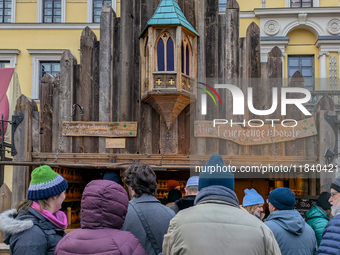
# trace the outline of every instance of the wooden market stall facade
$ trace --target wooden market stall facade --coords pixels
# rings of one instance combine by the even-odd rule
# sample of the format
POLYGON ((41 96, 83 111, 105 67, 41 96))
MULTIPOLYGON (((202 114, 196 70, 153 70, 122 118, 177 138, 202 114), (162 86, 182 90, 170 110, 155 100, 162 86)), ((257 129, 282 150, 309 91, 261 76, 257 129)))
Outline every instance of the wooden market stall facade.
MULTIPOLYGON (((205 165, 212 153, 221 154, 226 164, 230 163, 239 169, 243 165, 257 166, 266 164, 290 166, 325 164, 324 152, 329 147, 337 154, 337 133, 325 119, 330 118, 335 126, 336 118, 328 117, 336 114, 333 99, 326 95, 308 109, 312 112, 317 132, 305 138, 253 145, 249 144, 243 145, 230 140, 195 136, 193 121, 203 121, 217 115, 222 119, 233 119, 231 103, 218 108, 208 100, 208 112, 206 116, 199 114, 202 110, 199 101, 203 92, 197 89, 197 82, 218 77, 227 83, 235 83, 237 78, 244 79, 236 85, 246 94, 247 87, 257 88, 253 91, 254 108, 259 109, 271 105, 271 88, 282 86, 282 52, 275 46, 269 54, 268 63, 260 63, 260 29, 254 22, 248 28, 246 38, 239 38, 239 8, 236 0, 229 0, 225 14, 218 14, 218 1, 205 0, 205 9, 196 1, 154 0, 129 0, 121 2, 121 17, 117 18, 111 7, 105 3, 102 9, 100 25, 100 41, 88 26, 83 30, 80 40, 81 57, 79 62, 70 51, 64 51, 60 62, 61 68, 60 76, 56 78, 48 74, 43 77, 40 87, 40 112, 34 101, 23 95, 18 99, 14 116, 23 116, 23 121, 18 127, 14 137, 18 152, 14 159, 13 179, 12 206, 25 198, 31 172, 35 165, 47 164, 66 177, 70 184, 66 202, 75 212, 73 217, 76 222, 82 189, 89 180, 102 178, 104 171, 123 170, 132 163, 139 162, 151 164, 157 173, 159 186, 158 197, 163 197, 168 179, 180 180, 183 187, 190 174, 190 167, 194 165, 205 165), (254 78, 269 78, 274 82, 256 83, 254 78)), ((272 173, 256 179, 244 178, 236 179, 236 192, 241 202, 244 188, 255 187, 265 199, 271 189, 282 186, 290 187, 297 195, 316 195, 328 188, 333 176, 320 172, 302 172, 292 176, 285 173, 272 173)), ((304 87, 303 76, 297 71, 290 80, 289 87, 304 87)), ((305 120, 305 116, 294 108, 288 108, 285 119, 305 120)), ((225 90, 219 92, 222 102, 231 102, 231 94, 225 90)), ((269 117, 282 120, 281 114, 278 110, 269 117)), ((245 119, 257 119, 247 109, 245 119)))

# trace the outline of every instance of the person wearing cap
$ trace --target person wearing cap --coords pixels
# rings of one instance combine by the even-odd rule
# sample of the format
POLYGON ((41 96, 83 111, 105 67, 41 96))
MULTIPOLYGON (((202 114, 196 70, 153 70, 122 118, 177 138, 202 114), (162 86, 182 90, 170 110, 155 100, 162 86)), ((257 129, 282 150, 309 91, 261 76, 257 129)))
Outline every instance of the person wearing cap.
POLYGON ((329 211, 331 207, 331 205, 328 201, 331 196, 332 195, 328 192, 322 192, 318 198, 317 203, 317 204, 312 206, 312 207, 306 214, 306 216, 307 224, 311 226, 315 233, 315 235, 317 240, 317 244, 319 247, 322 237, 322 235, 323 231, 329 220, 328 216, 327 215, 327 211, 329 211))
POLYGON ((123 183, 119 173, 119 171, 115 171, 113 172, 106 172, 103 177, 103 180, 107 180, 115 182, 122 186, 123 186, 123 183))
POLYGON ((263 208, 264 200, 262 196, 254 189, 245 189, 244 191, 245 195, 243 199, 243 203, 242 205, 243 207, 246 211, 260 219, 261 217, 261 212, 263 212, 263 208))
POLYGON ((265 221, 265 223, 272 231, 277 241, 283 255, 298 255, 315 254, 317 245, 315 235, 313 230, 304 220, 298 211, 294 210, 295 200, 295 195, 289 188, 281 187, 273 190, 268 197, 268 203, 270 214, 265 221))
POLYGON ((193 176, 188 179, 185 189, 184 187, 185 193, 186 195, 182 198, 178 199, 173 206, 169 207, 177 213, 181 210, 188 208, 194 205, 194 201, 196 196, 198 193, 198 187, 199 177, 197 176, 193 176))
POLYGON ((50 255, 54 254, 55 247, 65 234, 64 231, 67 227, 67 218, 64 212, 60 211, 62 203, 65 198, 65 191, 68 187, 67 181, 60 175, 55 172, 48 166, 45 165, 34 169, 31 175, 31 181, 28 189, 27 198, 18 204, 16 209, 8 210, 0 215, 0 230, 5 232, 4 243, 10 244, 10 253, 13 255, 50 255))
POLYGON ((331 195, 328 201, 332 204, 331 211, 333 218, 329 220, 323 232, 322 237, 318 250, 318 254, 322 255, 329 254, 340 254, 340 177, 337 177, 332 183, 330 187, 330 193, 331 195))
POLYGON ((234 190, 234 176, 226 166, 225 168, 221 155, 213 154, 209 159, 207 164, 199 175, 199 181, 198 186, 199 192, 195 199, 195 205, 184 210, 179 211, 175 217, 171 220, 168 232, 164 237, 163 246, 163 255, 186 254, 192 255, 203 254, 250 254, 255 255, 272 254, 281 254, 277 243, 272 232, 262 221, 254 220, 254 216, 240 209, 238 200, 234 190))

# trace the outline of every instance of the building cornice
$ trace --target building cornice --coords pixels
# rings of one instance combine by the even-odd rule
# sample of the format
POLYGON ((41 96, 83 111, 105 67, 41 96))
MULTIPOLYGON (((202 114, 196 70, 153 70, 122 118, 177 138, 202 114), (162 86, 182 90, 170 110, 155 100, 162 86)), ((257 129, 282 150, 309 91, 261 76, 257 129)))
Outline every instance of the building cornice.
POLYGON ((17 54, 17 56, 20 52, 20 50, 16 49, 0 49, 0 54, 17 54))
POLYGON ((67 49, 27 49, 27 50, 31 55, 34 54, 47 54, 51 55, 52 54, 56 54, 60 55, 67 49))
POLYGON ((258 8, 254 9, 255 18, 256 17, 266 16, 279 15, 297 15, 302 13, 320 15, 324 16, 325 14, 330 15, 328 14, 339 15, 340 13, 340 7, 310 7, 308 8, 258 8))
POLYGON ((0 30, 82 30, 87 26, 91 28, 93 30, 99 30, 100 28, 100 24, 98 23, 1 23, 0 26, 0 30))

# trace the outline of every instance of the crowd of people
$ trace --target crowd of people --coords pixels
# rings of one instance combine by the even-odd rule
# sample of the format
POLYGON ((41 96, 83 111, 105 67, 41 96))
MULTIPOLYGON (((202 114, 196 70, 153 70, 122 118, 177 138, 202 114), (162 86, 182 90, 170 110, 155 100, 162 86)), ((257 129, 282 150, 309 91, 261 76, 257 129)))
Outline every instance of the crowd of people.
MULTIPOLYGON (((81 227, 66 234, 67 218, 64 212, 60 211, 68 185, 66 180, 47 166, 38 167, 32 173, 27 198, 14 209, 0 213, 0 230, 5 232, 4 242, 10 246, 10 251, 12 255, 51 254, 61 255, 72 254, 132 254, 136 255, 181 254, 256 254, 260 255, 281 254, 287 255, 340 254, 340 178, 335 179, 330 188, 330 192, 321 193, 316 204, 306 213, 306 220, 294 209, 295 195, 289 188, 281 187, 270 192, 267 201, 270 214, 263 220, 264 199, 254 188, 246 189, 241 206, 234 191, 235 186, 234 175, 230 171, 222 172, 202 172, 197 176, 193 176, 188 179, 183 198, 177 181, 169 181, 167 188, 169 192, 167 205, 163 205, 155 196, 157 189, 156 174, 148 164, 133 164, 126 170, 125 177, 126 192, 119 175, 107 172, 102 180, 93 180, 85 187, 81 202, 81 227), (128 192, 131 198, 130 202, 128 192)), ((224 166, 222 156, 215 154, 210 157, 207 166, 224 166)))

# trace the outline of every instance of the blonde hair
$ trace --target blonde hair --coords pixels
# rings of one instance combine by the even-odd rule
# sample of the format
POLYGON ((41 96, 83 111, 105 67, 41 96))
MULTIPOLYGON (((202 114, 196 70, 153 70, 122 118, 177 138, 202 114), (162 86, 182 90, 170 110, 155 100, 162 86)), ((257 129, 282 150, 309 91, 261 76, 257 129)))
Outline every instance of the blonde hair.
POLYGON ((47 199, 41 200, 33 200, 24 199, 23 201, 19 202, 16 208, 18 213, 20 209, 27 211, 32 205, 34 201, 39 205, 41 211, 47 207, 49 206, 48 201, 47 199))
POLYGON ((260 205, 258 204, 254 205, 246 206, 243 208, 251 214, 254 215, 255 209, 260 205))

